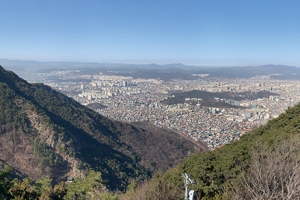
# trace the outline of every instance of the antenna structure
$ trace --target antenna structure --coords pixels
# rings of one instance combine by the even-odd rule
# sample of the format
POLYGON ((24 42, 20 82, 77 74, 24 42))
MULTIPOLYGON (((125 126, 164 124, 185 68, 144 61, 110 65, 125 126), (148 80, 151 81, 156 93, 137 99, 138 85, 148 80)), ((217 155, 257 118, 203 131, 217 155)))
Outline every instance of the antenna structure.
POLYGON ((185 173, 183 173, 182 176, 184 178, 185 190, 185 196, 184 200, 193 200, 194 198, 194 190, 192 190, 188 191, 188 185, 193 184, 194 181, 190 179, 190 175, 189 175, 185 173))

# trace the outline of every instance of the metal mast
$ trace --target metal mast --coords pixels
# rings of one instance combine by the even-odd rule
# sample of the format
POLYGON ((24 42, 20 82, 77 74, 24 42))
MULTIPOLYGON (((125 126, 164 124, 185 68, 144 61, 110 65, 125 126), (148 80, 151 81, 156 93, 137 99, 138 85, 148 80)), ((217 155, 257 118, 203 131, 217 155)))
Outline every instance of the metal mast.
POLYGON ((184 200, 193 200, 194 198, 193 199, 194 195, 194 190, 192 190, 188 191, 188 185, 192 184, 193 182, 190 178, 188 174, 184 173, 185 174, 182 174, 183 179, 184 177, 185 191, 185 196, 184 200))

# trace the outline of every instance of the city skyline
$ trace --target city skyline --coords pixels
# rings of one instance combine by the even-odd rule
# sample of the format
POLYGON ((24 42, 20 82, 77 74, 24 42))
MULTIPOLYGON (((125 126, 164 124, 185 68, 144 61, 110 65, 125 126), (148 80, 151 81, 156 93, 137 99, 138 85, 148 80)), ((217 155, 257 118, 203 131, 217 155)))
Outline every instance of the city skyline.
POLYGON ((297 12, 300 2, 294 1, 287 3, 283 1, 215 1, 153 1, 149 2, 129 1, 44 1, 8 1, 0 2, 2 10, 0 14, 0 24, 2 28, 0 40, 0 58, 14 60, 59 61, 74 62, 101 62, 146 64, 155 63, 159 64, 182 63, 187 65, 226 66, 239 66, 273 64, 282 64, 300 66, 298 58, 300 51, 297 47, 300 43, 299 35, 300 31, 297 20, 300 14, 297 12))

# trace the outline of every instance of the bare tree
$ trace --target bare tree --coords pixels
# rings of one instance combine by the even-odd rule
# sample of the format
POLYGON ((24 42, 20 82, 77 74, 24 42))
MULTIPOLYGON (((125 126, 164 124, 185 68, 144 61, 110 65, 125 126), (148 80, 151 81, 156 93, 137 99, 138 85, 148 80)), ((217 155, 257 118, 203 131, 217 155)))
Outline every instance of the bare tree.
POLYGON ((249 169, 242 176, 241 184, 233 190, 233 199, 269 200, 281 199, 286 200, 291 200, 300 199, 300 139, 295 137, 288 141, 282 141, 273 148, 267 147, 266 145, 257 147, 253 150, 249 169))

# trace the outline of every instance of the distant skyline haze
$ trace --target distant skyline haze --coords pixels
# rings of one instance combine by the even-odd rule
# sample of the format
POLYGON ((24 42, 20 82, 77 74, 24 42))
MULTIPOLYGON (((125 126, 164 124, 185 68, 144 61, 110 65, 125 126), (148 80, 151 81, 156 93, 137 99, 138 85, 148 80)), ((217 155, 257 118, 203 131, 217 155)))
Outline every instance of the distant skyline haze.
POLYGON ((181 63, 188 65, 227 66, 239 66, 269 64, 282 64, 300 66, 299 56, 300 37, 299 14, 300 1, 267 0, 263 1, 255 0, 248 1, 220 0, 161 1, 155 0, 151 1, 115 0, 106 1, 102 0, 92 1, 66 0, 62 1, 54 0, 30 0, 26 1, 16 0, 12 1, 1 1, 0 23, 1 27, 0 42, 0 58, 16 60, 93 62, 109 62, 143 64, 156 63, 160 64, 181 63))

